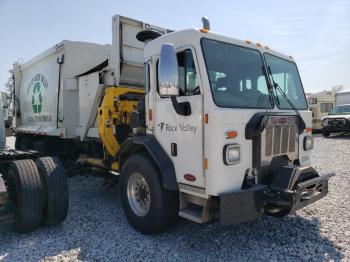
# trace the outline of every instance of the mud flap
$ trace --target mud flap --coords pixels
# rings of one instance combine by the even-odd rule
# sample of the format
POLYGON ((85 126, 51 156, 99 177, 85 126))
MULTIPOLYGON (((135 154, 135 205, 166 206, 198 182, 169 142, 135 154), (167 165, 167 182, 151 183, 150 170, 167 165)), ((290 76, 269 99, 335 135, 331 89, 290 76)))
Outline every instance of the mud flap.
POLYGON ((262 216, 264 212, 264 207, 263 192, 267 187, 263 185, 258 185, 249 189, 236 192, 232 193, 224 194, 220 196, 220 223, 223 225, 235 224, 252 221, 262 216))

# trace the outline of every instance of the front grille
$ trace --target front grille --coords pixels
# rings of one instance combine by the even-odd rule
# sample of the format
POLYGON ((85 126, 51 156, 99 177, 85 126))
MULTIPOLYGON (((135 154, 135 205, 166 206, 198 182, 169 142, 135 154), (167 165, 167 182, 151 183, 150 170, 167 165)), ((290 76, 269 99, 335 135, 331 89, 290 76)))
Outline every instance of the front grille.
POLYGON ((296 149, 297 129, 296 123, 292 118, 288 118, 288 120, 283 120, 287 122, 282 124, 277 121, 268 121, 268 124, 265 130, 265 156, 270 157, 270 156, 281 155, 291 153, 295 153, 296 149))
POLYGON ((288 144, 289 146, 288 142, 289 130, 289 126, 287 125, 283 125, 282 128, 282 133, 281 148, 281 152, 280 152, 281 154, 286 153, 287 153, 288 149, 288 144))
POLYGON ((271 125, 266 127, 265 140, 265 145, 266 143, 265 150, 265 155, 269 156, 272 155, 272 151, 273 135, 273 125, 272 127, 271 125))
POLYGON ((282 126, 280 125, 276 125, 274 126, 273 127, 273 154, 275 155, 280 154, 281 140, 281 132, 282 126))
POLYGON ((290 131, 289 142, 289 152, 295 152, 296 148, 296 143, 297 133, 298 131, 296 125, 290 125, 289 127, 290 131))

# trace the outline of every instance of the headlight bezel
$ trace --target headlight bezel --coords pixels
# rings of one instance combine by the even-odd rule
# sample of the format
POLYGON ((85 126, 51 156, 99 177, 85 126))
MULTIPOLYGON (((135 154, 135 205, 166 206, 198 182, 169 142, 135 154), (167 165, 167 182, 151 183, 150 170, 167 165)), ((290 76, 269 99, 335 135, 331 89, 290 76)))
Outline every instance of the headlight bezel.
POLYGON ((241 160, 241 154, 240 145, 236 143, 232 144, 228 144, 224 146, 223 151, 223 160, 226 165, 233 165, 239 163, 241 160), (233 155, 230 156, 230 151, 232 154, 236 154, 235 158, 236 159, 232 160, 233 155))
POLYGON ((314 145, 313 136, 305 136, 304 139, 303 143, 304 151, 309 151, 313 149, 314 145))
POLYGON ((326 118, 321 120, 321 125, 323 126, 327 126, 328 124, 328 119, 326 118))

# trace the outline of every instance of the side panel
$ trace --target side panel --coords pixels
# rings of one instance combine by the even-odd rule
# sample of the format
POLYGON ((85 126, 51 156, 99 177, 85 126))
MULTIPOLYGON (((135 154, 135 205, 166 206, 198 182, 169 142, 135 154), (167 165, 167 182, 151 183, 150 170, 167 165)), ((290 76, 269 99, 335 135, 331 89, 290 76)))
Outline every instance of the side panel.
POLYGON ((102 89, 99 83, 99 74, 100 73, 96 72, 91 74, 83 76, 79 78, 79 121, 78 126, 79 132, 76 134, 81 137, 81 141, 85 136, 88 128, 94 126, 94 121, 97 116, 97 108, 98 104, 96 100, 99 100, 100 92, 97 91, 102 89))
POLYGON ((50 133, 54 132, 56 128, 57 96, 58 90, 59 66, 56 61, 57 57, 63 54, 62 48, 59 52, 54 52, 35 63, 29 66, 22 68, 21 77, 22 77, 19 88, 19 95, 20 107, 16 110, 20 109, 21 126, 17 127, 20 129, 37 132, 50 133))
POLYGON ((136 36, 140 31, 154 29, 163 34, 169 32, 169 30, 148 24, 143 22, 117 15, 112 18, 112 46, 110 64, 111 70, 113 73, 113 80, 107 85, 121 85, 125 84, 142 86, 144 82, 143 61, 144 63, 144 43, 137 40, 136 36))
POLYGON ((59 120, 59 126, 65 127, 66 131, 63 137, 72 138, 76 136, 75 131, 78 122, 79 114, 79 105, 81 101, 79 101, 78 79, 74 78, 68 78, 64 80, 63 91, 61 94, 62 101, 60 109, 59 120))
MULTIPOLYGON (((20 111, 20 115, 16 122, 18 131, 38 134, 60 136, 66 138, 77 138, 76 129, 79 124, 79 97, 78 80, 76 76, 89 70, 107 59, 110 51, 110 46, 81 42, 74 42, 65 40, 22 65, 15 65, 15 75, 16 93, 20 104, 16 103, 16 111, 20 111), (64 60, 61 66, 60 93, 58 96, 59 74, 59 65, 56 58, 63 56, 64 54, 64 60), (59 99, 59 105, 57 110, 57 103, 59 99)), ((95 87, 98 88, 98 80, 95 87)), ((96 97, 91 97, 91 99, 96 99, 96 97)))

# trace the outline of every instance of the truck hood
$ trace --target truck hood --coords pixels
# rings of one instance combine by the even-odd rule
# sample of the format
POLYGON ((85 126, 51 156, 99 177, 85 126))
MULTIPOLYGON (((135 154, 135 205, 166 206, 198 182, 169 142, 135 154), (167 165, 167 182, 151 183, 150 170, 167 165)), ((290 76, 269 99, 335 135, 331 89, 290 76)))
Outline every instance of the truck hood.
POLYGON ((332 119, 341 118, 350 119, 350 115, 328 115, 326 116, 325 116, 321 118, 321 121, 325 119, 332 119))

